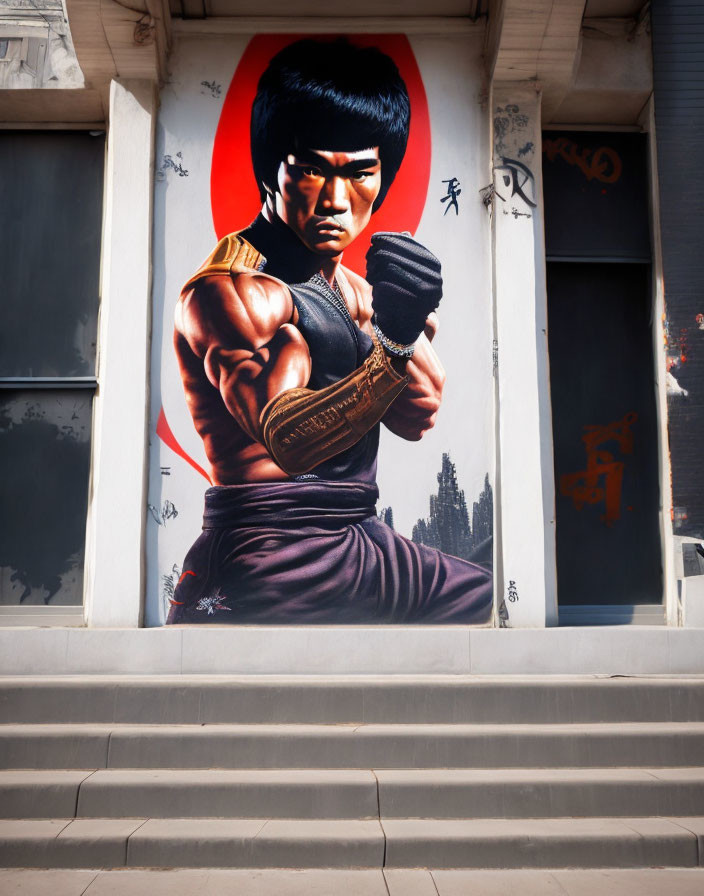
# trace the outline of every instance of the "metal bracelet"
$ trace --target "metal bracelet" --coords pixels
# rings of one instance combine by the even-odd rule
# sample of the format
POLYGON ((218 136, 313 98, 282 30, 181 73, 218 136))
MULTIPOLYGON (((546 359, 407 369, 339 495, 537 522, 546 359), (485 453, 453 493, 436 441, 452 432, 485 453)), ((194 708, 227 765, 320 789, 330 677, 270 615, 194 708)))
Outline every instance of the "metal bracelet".
POLYGON ((409 359, 413 356, 415 348, 415 343, 408 345, 403 345, 395 342, 387 337, 381 330, 376 323, 373 322, 372 325, 375 333, 380 343, 387 352, 392 356, 404 359, 409 359))

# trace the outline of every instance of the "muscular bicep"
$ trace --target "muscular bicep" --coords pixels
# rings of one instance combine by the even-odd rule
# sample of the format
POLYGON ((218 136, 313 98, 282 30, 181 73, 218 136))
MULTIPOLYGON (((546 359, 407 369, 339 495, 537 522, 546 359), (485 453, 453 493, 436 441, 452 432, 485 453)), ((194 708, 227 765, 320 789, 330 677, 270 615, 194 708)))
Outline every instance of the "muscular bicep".
POLYGON ((218 389, 227 409, 247 433, 254 439, 260 439, 259 418, 262 410, 269 400, 285 390, 306 385, 310 376, 310 356, 307 345, 297 328, 291 324, 292 303, 289 291, 275 280, 250 275, 239 275, 234 278, 211 278, 184 299, 175 324, 186 338, 192 351, 203 361, 204 372, 212 386, 218 389))
POLYGON ((299 331, 292 325, 287 323, 280 327, 269 342, 254 351, 214 347, 208 353, 205 360, 206 372, 210 380, 219 390, 226 406, 232 415, 249 435, 256 440, 260 439, 259 419, 264 406, 278 394, 289 389, 305 386, 310 376, 311 366, 309 351, 299 331))

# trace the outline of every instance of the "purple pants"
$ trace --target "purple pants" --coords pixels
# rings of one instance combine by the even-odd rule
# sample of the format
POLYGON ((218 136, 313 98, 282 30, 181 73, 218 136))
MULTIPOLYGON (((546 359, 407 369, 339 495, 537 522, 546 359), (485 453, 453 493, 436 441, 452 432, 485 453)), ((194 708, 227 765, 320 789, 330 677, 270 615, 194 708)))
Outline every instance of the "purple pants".
POLYGON ((206 492, 203 531, 185 558, 181 576, 166 623, 300 624, 441 623, 487 623, 492 609, 492 575, 486 568, 407 540, 376 518, 377 487, 360 482, 308 481, 213 487, 206 492))

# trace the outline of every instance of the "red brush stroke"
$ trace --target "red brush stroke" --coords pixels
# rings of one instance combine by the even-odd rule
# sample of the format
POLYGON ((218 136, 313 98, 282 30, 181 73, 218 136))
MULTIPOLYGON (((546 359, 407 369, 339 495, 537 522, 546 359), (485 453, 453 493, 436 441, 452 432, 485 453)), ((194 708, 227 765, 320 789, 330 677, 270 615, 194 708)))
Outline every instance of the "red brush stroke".
POLYGON ((196 577, 196 573, 194 571, 190 570, 185 570, 181 575, 178 581, 178 584, 180 584, 188 574, 189 575, 196 577))
POLYGON ((163 407, 161 407, 159 416, 156 428, 156 432, 159 438, 178 455, 182 458, 205 478, 212 485, 210 477, 206 472, 196 461, 191 458, 181 446, 174 435, 167 421, 163 407))
MULTIPOLYGON (((249 128, 251 109, 259 79, 269 61, 277 52, 304 35, 278 35, 266 34, 253 37, 240 60, 227 93, 214 141, 211 174, 211 200, 214 228, 219 239, 231 232, 246 227, 261 209, 261 203, 251 164, 249 128)), ((411 105, 411 121, 407 151, 395 180, 380 210, 373 215, 369 225, 344 253, 344 264, 364 277, 366 270, 365 257, 373 233, 379 231, 416 231, 422 215, 428 191, 431 156, 431 133, 427 99, 418 65, 407 37, 399 34, 349 35, 349 39, 358 46, 376 46, 394 60, 407 86, 411 105)), ((315 39, 327 39, 331 36, 319 35, 315 39)))

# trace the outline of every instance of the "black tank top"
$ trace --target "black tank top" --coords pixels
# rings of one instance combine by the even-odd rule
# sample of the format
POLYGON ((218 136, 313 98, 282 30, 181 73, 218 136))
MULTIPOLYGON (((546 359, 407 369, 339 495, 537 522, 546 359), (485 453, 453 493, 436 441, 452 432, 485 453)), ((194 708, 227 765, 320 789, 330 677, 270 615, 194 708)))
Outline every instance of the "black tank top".
MULTIPOLYGON (((354 324, 343 298, 317 273, 308 282, 289 285, 299 317, 297 327, 306 341, 311 355, 312 370, 308 388, 318 390, 335 383, 361 366, 372 350, 372 339, 354 324)), ((330 480, 352 480, 375 484, 377 456, 379 440, 379 425, 377 424, 355 445, 316 467, 299 479, 315 477, 330 480)))
MULTIPOLYGON (((289 284, 299 318, 297 326, 309 346, 313 370, 307 387, 317 390, 337 382, 359 367, 372 351, 372 340, 354 324, 344 301, 319 273, 304 282, 298 282, 309 276, 308 271, 318 269, 320 258, 307 250, 291 229, 277 218, 271 223, 260 214, 239 236, 257 249, 264 257, 263 271, 289 284)), ((295 478, 299 480, 311 479, 355 481, 375 485, 380 425, 376 425, 355 445, 316 467, 309 473, 295 478)))

